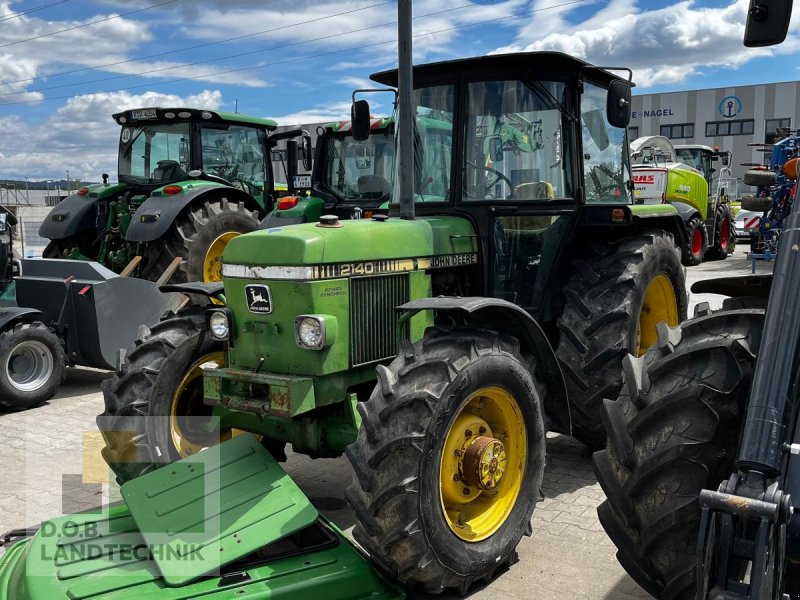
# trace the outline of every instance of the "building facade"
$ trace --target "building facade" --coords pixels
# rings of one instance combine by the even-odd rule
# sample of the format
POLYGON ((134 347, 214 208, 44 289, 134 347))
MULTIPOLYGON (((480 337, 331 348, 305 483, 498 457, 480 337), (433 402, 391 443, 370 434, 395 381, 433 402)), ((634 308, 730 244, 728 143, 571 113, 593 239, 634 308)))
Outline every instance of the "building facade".
POLYGON ((701 144, 732 152, 733 175, 740 178, 751 164, 762 164, 769 161, 769 149, 752 145, 776 142, 776 130, 784 128, 800 128, 800 81, 741 86, 678 92, 634 95, 632 102, 632 118, 629 129, 630 140, 641 136, 662 135, 670 138, 674 144, 701 144))

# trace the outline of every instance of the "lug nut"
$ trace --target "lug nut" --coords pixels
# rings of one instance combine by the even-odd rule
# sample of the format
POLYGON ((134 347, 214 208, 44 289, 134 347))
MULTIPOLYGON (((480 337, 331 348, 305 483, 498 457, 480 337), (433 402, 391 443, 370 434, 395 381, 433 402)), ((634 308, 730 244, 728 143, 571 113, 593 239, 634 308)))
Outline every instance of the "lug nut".
POLYGON ((463 453, 462 450, 458 449, 457 448, 454 452, 455 456, 459 457, 462 456, 463 453))
POLYGON ((465 487, 462 491, 463 495, 467 496, 470 495, 471 491, 470 489, 465 487))
POLYGON ((460 481, 460 479, 461 479, 459 474, 454 474, 453 476, 453 480, 456 481, 460 481))
POLYGON ((482 426, 479 428, 479 432, 481 435, 485 433, 486 432, 486 428, 482 426))
POLYGON ((465 436, 467 437, 471 437, 472 435, 472 431, 468 429, 465 432, 465 436))

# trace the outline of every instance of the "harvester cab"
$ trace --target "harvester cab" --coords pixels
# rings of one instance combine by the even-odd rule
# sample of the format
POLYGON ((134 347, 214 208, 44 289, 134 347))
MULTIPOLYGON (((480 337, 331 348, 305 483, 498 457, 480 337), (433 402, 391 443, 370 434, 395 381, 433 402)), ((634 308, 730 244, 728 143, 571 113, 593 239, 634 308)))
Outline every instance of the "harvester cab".
POLYGON ((682 262, 686 265, 696 265, 705 260, 725 260, 733 248, 733 217, 725 195, 719 195, 719 179, 717 179, 717 193, 714 193, 714 162, 720 159, 729 162, 729 153, 718 152, 707 146, 695 145, 674 146, 670 140, 663 136, 648 136, 636 139, 631 143, 636 201, 646 204, 666 202, 675 207, 682 218, 687 233, 686 241, 682 247, 682 262))
POLYGON ((94 260, 117 272, 122 271, 137 256, 143 257, 134 274, 155 281, 175 261, 180 262, 174 281, 219 281, 223 249, 233 237, 254 230, 260 218, 270 211, 277 200, 270 151, 279 140, 304 135, 302 131, 271 135, 277 125, 274 121, 235 113, 183 108, 145 108, 125 111, 112 116, 120 128, 118 163, 118 183, 110 184, 106 175, 102 184, 83 187, 53 209, 40 228, 40 235, 50 240, 43 257, 94 260))
POLYGON ((398 87, 397 147, 387 122, 358 124, 371 133, 365 141, 331 126, 318 146, 314 177, 326 208, 376 210, 370 219, 334 211, 304 224, 278 215, 262 230, 229 241, 222 270, 226 306, 184 311, 142 335, 105 391, 106 412, 97 419, 107 443, 103 453, 121 483, 155 475, 165 463, 190 458, 239 429, 258 435, 274 459, 283 459, 285 446, 314 457, 336 457, 346 453, 357 475, 345 494, 358 519, 353 534, 377 566, 396 580, 434 591, 452 587, 463 591, 511 561, 522 535, 528 535, 543 471, 545 430, 571 433, 592 447, 603 443, 605 433, 599 415, 602 399, 622 386, 621 354, 642 352, 657 339, 657 322, 676 324, 687 314, 685 284, 676 239, 683 243, 686 231, 674 206, 633 204, 626 129, 630 110, 630 82, 564 54, 547 52, 474 58, 414 67, 413 89, 392 70, 374 75, 375 82, 398 87), (395 156, 410 168, 391 167, 395 156))

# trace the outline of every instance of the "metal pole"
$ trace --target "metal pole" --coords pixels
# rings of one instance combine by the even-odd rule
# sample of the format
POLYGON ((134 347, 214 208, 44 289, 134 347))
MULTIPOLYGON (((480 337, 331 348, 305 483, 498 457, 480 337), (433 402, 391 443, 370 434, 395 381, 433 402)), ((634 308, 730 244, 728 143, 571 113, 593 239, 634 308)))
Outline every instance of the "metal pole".
POLYGON ((414 211, 414 188, 413 133, 414 123, 413 104, 412 99, 413 85, 412 24, 412 0, 398 0, 398 131, 397 136, 398 144, 397 170, 399 187, 400 217, 404 219, 413 220, 415 216, 414 211))

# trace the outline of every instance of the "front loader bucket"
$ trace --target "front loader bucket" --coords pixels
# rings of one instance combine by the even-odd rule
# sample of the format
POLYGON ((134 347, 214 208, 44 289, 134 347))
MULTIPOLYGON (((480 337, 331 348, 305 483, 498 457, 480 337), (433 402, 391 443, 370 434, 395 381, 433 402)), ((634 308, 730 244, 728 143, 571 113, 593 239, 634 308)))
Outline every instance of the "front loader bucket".
POLYGON ((332 523, 321 517, 268 452, 250 435, 244 435, 126 483, 121 490, 129 505, 115 505, 99 515, 100 509, 48 521, 34 537, 15 543, 0 560, 0 600, 127 600, 145 598, 155 600, 201 598, 215 600, 238 598, 280 600, 403 600, 403 592, 380 577, 332 523))
POLYGON ((70 361, 80 365, 106 369, 116 369, 119 351, 127 349, 134 341, 141 325, 154 325, 167 310, 178 308, 181 298, 180 294, 162 294, 154 282, 119 276, 96 262, 53 259, 31 259, 23 261, 22 276, 16 278, 17 304, 22 307, 36 308, 44 313, 47 325, 54 325, 64 340, 70 361))

